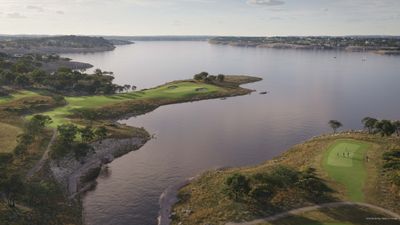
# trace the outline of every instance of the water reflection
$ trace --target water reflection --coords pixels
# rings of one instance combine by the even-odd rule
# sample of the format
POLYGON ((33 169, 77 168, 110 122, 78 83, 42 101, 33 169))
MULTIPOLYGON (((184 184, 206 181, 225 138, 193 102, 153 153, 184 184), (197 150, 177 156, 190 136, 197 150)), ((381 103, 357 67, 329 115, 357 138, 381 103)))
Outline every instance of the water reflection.
POLYGON ((223 100, 213 100, 162 107, 148 114, 120 122, 135 126, 144 127, 151 133, 155 133, 157 138, 152 140, 141 149, 116 160, 109 165, 110 175, 100 177, 95 191, 88 193, 84 200, 86 224, 106 225, 155 224, 158 211, 158 198, 163 190, 176 182, 210 168, 229 166, 242 166, 259 163, 278 155, 292 145, 318 134, 330 131, 326 121, 333 119, 339 120, 349 129, 361 128, 360 119, 365 116, 394 119, 399 115, 400 105, 398 101, 400 94, 399 58, 369 54, 366 61, 362 61, 366 54, 326 51, 309 51, 279 50, 252 48, 238 48, 226 46, 215 46, 200 42, 141 42, 134 45, 119 47, 113 52, 68 56, 74 59, 91 63, 98 67, 116 72, 116 82, 134 84, 141 88, 154 86, 168 81, 185 78, 201 71, 229 74, 250 74, 263 77, 264 81, 245 86, 261 91, 266 90, 271 91, 266 95, 255 94, 223 100))

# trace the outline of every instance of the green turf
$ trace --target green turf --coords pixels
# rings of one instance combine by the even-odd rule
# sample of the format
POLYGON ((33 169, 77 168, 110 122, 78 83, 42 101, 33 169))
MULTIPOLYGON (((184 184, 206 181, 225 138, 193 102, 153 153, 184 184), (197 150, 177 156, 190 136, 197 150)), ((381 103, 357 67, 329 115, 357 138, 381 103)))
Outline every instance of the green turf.
POLYGON ((350 140, 338 140, 330 146, 324 155, 323 163, 323 167, 331 178, 345 186, 347 193, 349 199, 353 201, 364 201, 364 197, 363 188, 367 175, 365 167, 366 159, 366 152, 369 147, 368 143, 358 141, 350 140))
POLYGON ((0 104, 7 103, 11 101, 16 100, 27 97, 37 96, 39 95, 38 93, 26 90, 22 90, 14 93, 9 96, 0 97, 0 104))
POLYGON ((68 122, 67 116, 70 115, 73 109, 84 108, 93 108, 105 106, 111 104, 135 99, 142 100, 178 99, 181 99, 194 96, 200 93, 204 94, 216 92, 223 89, 220 87, 203 83, 183 82, 178 82, 180 83, 163 85, 156 88, 146 90, 127 93, 117 94, 109 96, 94 96, 72 97, 65 97, 68 104, 67 106, 57 108, 51 111, 42 114, 50 116, 53 120, 52 127, 68 122), (197 91, 198 88, 205 88, 201 91, 197 91))

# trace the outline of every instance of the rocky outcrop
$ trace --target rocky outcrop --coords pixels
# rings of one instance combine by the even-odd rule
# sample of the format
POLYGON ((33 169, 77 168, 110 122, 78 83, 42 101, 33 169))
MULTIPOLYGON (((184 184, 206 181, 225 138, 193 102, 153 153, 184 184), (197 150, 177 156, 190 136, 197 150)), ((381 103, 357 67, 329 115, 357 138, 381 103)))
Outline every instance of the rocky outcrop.
POLYGON ((70 154, 62 159, 54 160, 50 160, 50 168, 55 179, 64 187, 68 194, 72 197, 81 192, 86 190, 86 186, 90 186, 97 177, 103 165, 111 162, 116 158, 134 150, 138 149, 146 143, 148 139, 140 138, 134 137, 136 138, 122 139, 106 139, 101 142, 92 143, 95 152, 87 156, 79 161, 75 159, 73 155, 70 154))

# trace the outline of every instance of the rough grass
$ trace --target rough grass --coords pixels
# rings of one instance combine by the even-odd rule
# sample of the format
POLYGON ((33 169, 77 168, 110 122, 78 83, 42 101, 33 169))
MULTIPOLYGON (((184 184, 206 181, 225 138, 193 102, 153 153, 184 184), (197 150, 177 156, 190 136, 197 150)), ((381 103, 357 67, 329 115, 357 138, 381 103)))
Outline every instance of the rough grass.
POLYGON ((235 202, 229 199, 225 191, 225 181, 231 174, 238 173, 250 176, 259 173, 268 172, 273 166, 280 165, 284 165, 299 169, 310 167, 316 168, 319 176, 323 178, 332 189, 336 190, 332 197, 337 201, 344 201, 348 200, 348 194, 344 185, 331 178, 327 172, 323 169, 323 160, 326 152, 337 140, 352 139, 358 142, 369 143, 370 146, 368 154, 372 161, 365 166, 368 174, 364 188, 365 202, 389 209, 398 213, 400 212, 400 194, 391 192, 392 187, 388 180, 389 179, 382 170, 382 154, 394 148, 400 148, 400 138, 383 138, 378 136, 361 133, 341 133, 343 134, 328 135, 317 137, 295 146, 280 156, 274 159, 257 166, 229 169, 218 171, 212 171, 206 172, 189 185, 181 189, 179 193, 180 201, 174 206, 173 211, 177 214, 172 224, 177 225, 180 221, 184 224, 223 224, 234 221, 249 221, 263 217, 270 216, 280 212, 302 207, 306 206, 310 204, 307 200, 301 199, 289 192, 282 193, 283 199, 280 203, 281 207, 280 211, 273 211, 264 207, 244 202, 235 202), (184 213, 188 208, 194 212, 188 216, 184 213))
POLYGON ((18 127, 4 123, 0 123, 0 153, 8 153, 13 151, 17 144, 17 137, 22 133, 22 129, 18 127))
POLYGON ((0 104, 7 103, 11 101, 12 101, 28 97, 32 97, 40 95, 39 94, 35 92, 26 90, 20 90, 22 91, 17 91, 8 96, 6 96, 0 97, 0 104))
POLYGON ((260 225, 400 225, 400 221, 392 220, 379 220, 379 218, 389 218, 391 217, 380 213, 375 212, 367 208, 359 207, 354 207, 345 206, 341 207, 327 209, 321 209, 288 217, 271 222, 259 224, 260 225), (377 218, 375 220, 371 218, 377 218))
POLYGON ((346 189, 347 194, 350 200, 355 201, 364 201, 364 194, 363 189, 367 175, 367 172, 364 164, 366 163, 366 153, 370 145, 365 142, 356 141, 352 140, 338 140, 330 146, 324 155, 323 163, 323 167, 328 174, 332 178, 336 181, 344 185, 346 189))

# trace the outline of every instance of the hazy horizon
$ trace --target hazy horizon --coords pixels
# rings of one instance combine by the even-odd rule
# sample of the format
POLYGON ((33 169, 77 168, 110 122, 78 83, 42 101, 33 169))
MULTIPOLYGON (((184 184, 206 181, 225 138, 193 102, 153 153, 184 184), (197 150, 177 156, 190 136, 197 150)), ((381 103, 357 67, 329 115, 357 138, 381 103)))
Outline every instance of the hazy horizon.
POLYGON ((400 1, 394 0, 339 0, 333 1, 323 0, 160 0, 21 0, 0 0, 0 33, 12 35, 18 34, 41 35, 98 35, 121 36, 262 36, 315 36, 400 35, 400 1))

